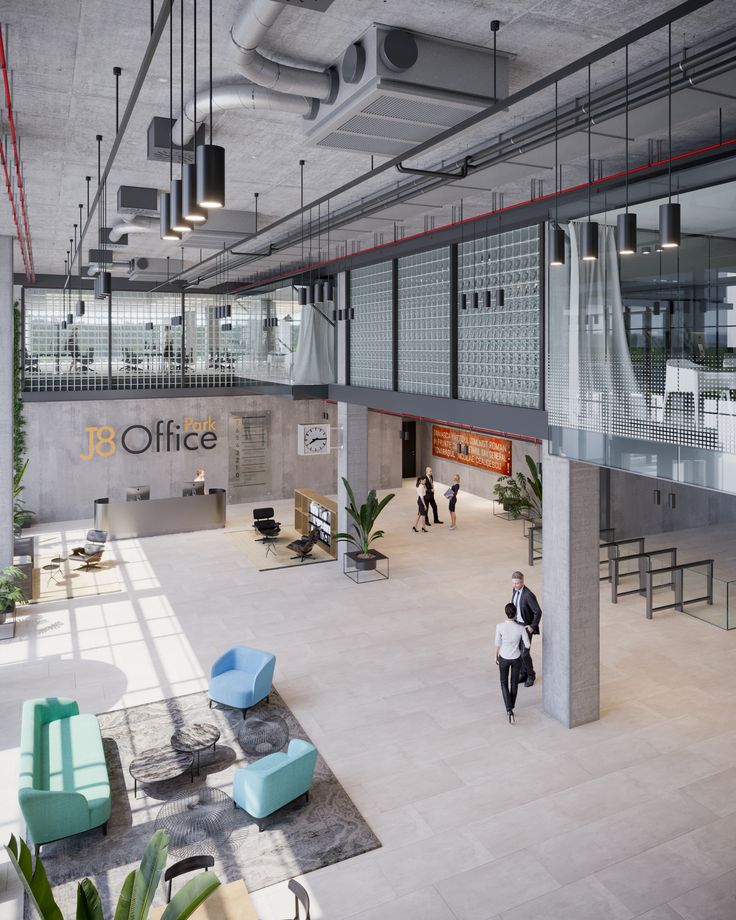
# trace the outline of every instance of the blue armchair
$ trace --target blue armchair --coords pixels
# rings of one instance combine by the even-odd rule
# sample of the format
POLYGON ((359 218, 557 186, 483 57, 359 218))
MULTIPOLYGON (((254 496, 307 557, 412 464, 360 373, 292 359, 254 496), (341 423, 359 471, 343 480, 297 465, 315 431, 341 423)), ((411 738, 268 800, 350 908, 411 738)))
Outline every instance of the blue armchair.
POLYGON ((218 658, 212 666, 208 692, 210 708, 213 701, 233 708, 242 709, 244 719, 248 710, 270 694, 275 666, 275 656, 271 653, 243 646, 235 646, 218 658))
POLYGON ((310 742, 294 738, 289 744, 287 753, 277 752, 236 770, 233 781, 233 798, 235 803, 256 820, 260 831, 265 827, 262 819, 304 794, 308 800, 317 758, 317 750, 310 742))

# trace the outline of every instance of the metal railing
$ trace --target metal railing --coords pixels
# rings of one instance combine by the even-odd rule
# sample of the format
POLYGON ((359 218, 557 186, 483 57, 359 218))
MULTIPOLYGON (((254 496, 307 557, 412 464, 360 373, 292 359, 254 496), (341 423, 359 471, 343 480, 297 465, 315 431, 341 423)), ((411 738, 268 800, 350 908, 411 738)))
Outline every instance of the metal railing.
MULTIPOLYGON (((671 572, 671 567, 677 564, 677 551, 675 547, 667 548, 622 556, 616 555, 609 560, 609 567, 611 578, 611 600, 615 605, 620 597, 635 594, 646 596, 646 575, 651 571, 653 575, 660 571, 666 573, 671 572), (634 576, 638 578, 637 587, 624 590, 619 589, 622 580, 634 576), (654 561, 661 556, 668 556, 668 567, 661 569, 653 567, 654 561)), ((674 586, 671 575, 668 582, 661 582, 653 587, 657 588, 674 586)))
POLYGON ((637 554, 642 554, 645 550, 644 543, 646 538, 642 537, 601 542, 599 549, 599 566, 606 566, 607 570, 606 574, 600 575, 600 581, 610 581, 611 577, 611 559, 621 555, 622 548, 633 547, 637 554))
POLYGON ((685 605, 706 602, 709 606, 713 606, 713 559, 683 563, 655 570, 651 570, 646 573, 646 619, 652 619, 654 612, 670 609, 684 611, 685 605), (674 602, 655 606, 653 602, 654 591, 663 584, 655 585, 654 581, 655 575, 671 571, 674 590, 674 602), (695 573, 706 578, 706 593, 695 597, 685 597, 685 572, 692 572, 697 568, 704 568, 705 572, 695 573))
MULTIPOLYGON (((525 534, 528 544, 528 565, 533 566, 536 561, 542 559, 543 549, 542 523, 529 521, 525 526, 525 534)), ((623 545, 628 543, 641 541, 642 550, 644 538, 639 538, 635 541, 612 541, 615 534, 615 528, 607 528, 600 531, 601 547, 609 547, 623 545)), ((604 560, 600 560, 601 565, 608 563, 609 557, 604 560)), ((600 580, 608 580, 608 575, 600 580)))

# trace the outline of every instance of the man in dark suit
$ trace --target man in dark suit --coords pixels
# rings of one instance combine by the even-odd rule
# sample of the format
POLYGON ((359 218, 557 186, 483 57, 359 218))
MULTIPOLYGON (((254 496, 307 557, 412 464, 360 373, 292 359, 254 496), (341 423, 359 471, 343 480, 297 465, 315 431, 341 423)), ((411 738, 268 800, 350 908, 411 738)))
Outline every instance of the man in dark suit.
MULTIPOLYGON (((536 597, 532 591, 524 585, 524 576, 522 572, 516 570, 512 575, 512 583, 513 589, 512 602, 516 608, 516 622, 524 625, 529 635, 530 645, 533 635, 538 635, 540 632, 539 628, 542 612, 536 597)), ((530 651, 522 642, 520 648, 522 658, 519 681, 524 681, 524 686, 529 687, 533 686, 536 676, 530 651)))
POLYGON ((428 528, 430 526, 429 513, 431 507, 435 524, 441 524, 444 522, 439 519, 437 506, 434 494, 434 484, 432 468, 428 466, 425 471, 426 481, 426 491, 425 500, 427 508, 426 523, 428 528))

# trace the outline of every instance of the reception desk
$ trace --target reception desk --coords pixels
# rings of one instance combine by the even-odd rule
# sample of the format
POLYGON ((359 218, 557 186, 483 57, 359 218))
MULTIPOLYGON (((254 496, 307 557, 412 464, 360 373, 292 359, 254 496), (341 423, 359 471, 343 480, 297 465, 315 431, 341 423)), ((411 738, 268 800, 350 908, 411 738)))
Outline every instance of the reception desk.
POLYGON ((107 532, 111 539, 124 539, 223 528, 226 522, 226 493, 224 489, 211 489, 207 495, 199 495, 138 501, 111 501, 107 498, 96 499, 94 505, 95 528, 107 532))

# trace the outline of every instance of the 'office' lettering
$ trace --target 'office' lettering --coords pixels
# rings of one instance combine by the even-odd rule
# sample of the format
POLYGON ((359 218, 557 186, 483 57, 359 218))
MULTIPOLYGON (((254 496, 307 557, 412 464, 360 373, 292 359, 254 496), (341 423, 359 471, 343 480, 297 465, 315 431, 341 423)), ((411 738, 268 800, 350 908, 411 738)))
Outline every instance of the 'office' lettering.
MULTIPOLYGON (((200 449, 211 450, 217 446, 216 422, 209 416, 205 419, 197 419, 189 416, 185 417, 183 428, 172 419, 155 421, 153 429, 141 424, 134 424, 125 428, 119 438, 119 447, 128 454, 139 455, 151 450, 156 453, 165 452, 177 452, 183 449, 193 451, 200 449)), ((85 427, 84 431, 87 435, 87 452, 79 455, 82 460, 89 460, 96 456, 104 458, 112 456, 116 452, 115 429, 109 425, 85 427)))

